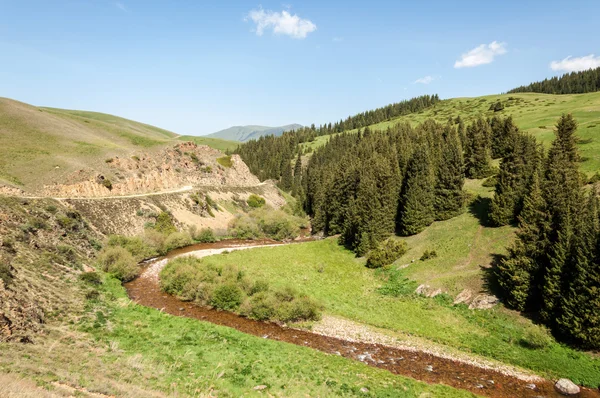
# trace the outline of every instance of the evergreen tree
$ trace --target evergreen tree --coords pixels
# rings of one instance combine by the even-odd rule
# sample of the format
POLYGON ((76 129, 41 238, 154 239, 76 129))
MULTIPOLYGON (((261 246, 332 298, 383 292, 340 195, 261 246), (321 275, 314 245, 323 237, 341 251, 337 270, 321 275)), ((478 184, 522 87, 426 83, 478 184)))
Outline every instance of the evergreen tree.
POLYGON ((491 175, 493 171, 491 164, 491 156, 490 143, 491 133, 489 125, 486 120, 480 118, 467 128, 466 138, 467 144, 465 148, 465 173, 468 178, 478 179, 485 178, 491 175))
POLYGON ((464 180, 464 164, 462 147, 458 133, 456 128, 449 125, 444 130, 441 152, 441 158, 437 168, 434 203, 435 215, 436 220, 445 220, 454 217, 460 213, 464 205, 464 194, 463 190, 464 180))
POLYGON ((289 160, 286 161, 284 160, 285 163, 282 169, 281 179, 279 184, 282 190, 287 192, 291 190, 293 183, 293 178, 291 165, 289 160))
POLYGON ((398 224, 398 229, 401 234, 406 235, 412 235, 420 232, 434 221, 434 186, 435 182, 429 148, 424 144, 419 144, 416 148, 412 158, 409 163, 401 194, 398 224))
POLYGON ((549 218, 545 201, 543 197, 538 171, 534 174, 530 190, 524 201, 523 209, 519 217, 519 228, 516 241, 509 249, 509 256, 501 261, 496 273, 499 284, 505 292, 507 297, 507 304, 519 310, 524 310, 528 307, 539 311, 540 296, 537 287, 542 277, 542 269, 540 265, 545 257, 548 246, 549 218))
POLYGON ((292 196, 298 198, 299 194, 302 190, 302 157, 301 159, 302 154, 299 152, 295 163, 293 177, 292 192, 292 196))
POLYGON ((587 205, 578 220, 577 225, 577 232, 574 237, 571 256, 571 263, 563 277, 567 286, 564 293, 561 297, 561 315, 557 320, 559 331, 562 335, 580 342, 589 347, 600 346, 600 309, 598 297, 600 286, 597 276, 598 266, 600 223, 599 214, 598 196, 592 191, 587 200, 587 205))
POLYGON ((502 160, 497 178, 494 197, 491 204, 489 218, 492 225, 501 226, 516 222, 523 206, 523 201, 531 185, 533 175, 536 171, 536 167, 540 162, 543 155, 537 144, 535 139, 531 136, 517 132, 511 136, 511 142, 506 144, 507 147, 505 156, 502 160))

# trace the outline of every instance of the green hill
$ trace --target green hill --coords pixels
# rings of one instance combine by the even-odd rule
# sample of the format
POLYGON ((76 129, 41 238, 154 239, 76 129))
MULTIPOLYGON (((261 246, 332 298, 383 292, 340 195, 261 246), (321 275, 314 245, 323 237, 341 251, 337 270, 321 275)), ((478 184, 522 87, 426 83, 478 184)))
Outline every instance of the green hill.
POLYGON ((187 135, 183 136, 179 136, 178 140, 186 141, 190 141, 195 143, 199 145, 206 145, 224 152, 228 150, 231 151, 235 150, 239 144, 239 142, 224 139, 214 138, 203 136, 196 136, 187 135))
MULTIPOLYGON (((5 184, 28 190, 35 190, 55 182, 65 182, 73 173, 88 167, 103 173, 106 167, 105 160, 116 156, 127 157, 142 151, 149 152, 160 149, 181 139, 175 133, 149 125, 111 115, 93 112, 37 107, 9 99, 0 98, 0 185, 5 184)), ((208 145, 217 149, 234 148, 235 144, 216 139, 196 143, 208 145)))
MULTIPOLYGON (((554 136, 553 130, 554 124, 560 115, 564 113, 572 113, 579 124, 578 134, 581 138, 580 145, 581 153, 584 159, 581 166, 583 171, 590 174, 600 171, 600 92, 595 93, 562 95, 527 93, 497 95, 469 98, 459 98, 444 100, 432 107, 418 113, 406 115, 389 121, 371 125, 373 130, 383 130, 390 126, 403 122, 410 122, 413 126, 431 118, 443 123, 450 118, 455 118, 459 115, 467 122, 480 117, 491 117, 495 115, 512 116, 519 128, 532 134, 542 143, 549 144, 554 136), (504 110, 495 113, 490 107, 499 101, 504 105, 504 110)), ((318 137, 315 141, 302 145, 314 148, 321 146, 329 139, 330 135, 318 137)))
POLYGON ((252 125, 244 126, 234 126, 208 135, 205 137, 215 138, 233 141, 244 142, 253 139, 257 139, 262 136, 271 135, 279 136, 286 131, 296 130, 302 127, 302 125, 296 124, 290 124, 285 126, 273 127, 252 125))

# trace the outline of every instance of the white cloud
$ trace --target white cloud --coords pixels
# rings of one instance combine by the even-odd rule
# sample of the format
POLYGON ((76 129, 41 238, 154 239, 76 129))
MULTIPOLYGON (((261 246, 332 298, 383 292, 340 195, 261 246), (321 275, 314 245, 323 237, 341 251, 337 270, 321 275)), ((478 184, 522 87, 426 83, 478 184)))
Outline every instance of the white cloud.
POLYGON ((455 68, 474 67, 481 65, 488 64, 494 61, 494 58, 498 55, 502 55, 506 53, 506 43, 494 41, 487 45, 483 44, 461 55, 461 59, 456 61, 454 65, 455 68))
POLYGON ((427 75, 429 76, 422 77, 414 81, 413 84, 425 84, 425 85, 429 84, 435 80, 436 80, 436 77, 427 75))
POLYGON ((303 39, 310 33, 316 30, 317 26, 309 20, 300 18, 297 14, 292 15, 287 11, 275 12, 267 10, 259 9, 250 11, 246 19, 247 20, 252 20, 256 25, 255 31, 258 36, 262 36, 265 30, 272 29, 274 34, 281 34, 288 35, 297 39, 303 39))
POLYGON ((600 56, 596 57, 592 53, 591 55, 580 57, 574 57, 569 56, 560 61, 554 61, 550 63, 550 68, 555 71, 561 71, 572 72, 583 71, 600 67, 600 56))
POLYGON ((343 37, 335 37, 331 40, 334 42, 342 42, 344 40, 343 37))
POLYGON ((123 11, 127 11, 127 10, 126 6, 122 3, 117 1, 116 3, 115 1, 115 6, 123 11))

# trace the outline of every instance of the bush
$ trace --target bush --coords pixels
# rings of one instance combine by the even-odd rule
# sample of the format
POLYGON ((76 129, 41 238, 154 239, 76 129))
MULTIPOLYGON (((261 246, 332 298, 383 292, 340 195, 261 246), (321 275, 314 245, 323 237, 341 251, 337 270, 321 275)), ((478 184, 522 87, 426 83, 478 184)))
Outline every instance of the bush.
POLYGON ((103 271, 112 275, 123 282, 129 281, 135 278, 139 272, 139 268, 133 256, 125 249, 121 247, 110 247, 102 250, 98 256, 98 263, 103 271))
POLYGON ((151 228, 145 230, 143 239, 144 243, 151 247, 155 252, 155 253, 159 255, 163 255, 167 252, 165 244, 166 238, 167 236, 151 228))
POLYGON ((111 181, 107 178, 106 178, 102 180, 101 185, 108 189, 110 191, 112 191, 113 186, 111 181))
POLYGON ((107 247, 121 247, 126 249, 137 261, 141 261, 145 259, 153 257, 157 255, 158 251, 147 242, 139 237, 128 237, 120 235, 110 235, 107 242, 107 247))
POLYGON ((420 259, 420 261, 424 261, 438 257, 437 256, 437 252, 434 250, 425 250, 423 254, 420 259))
POLYGON ((13 279, 12 268, 9 264, 5 262, 0 259, 0 280, 2 280, 3 281, 5 286, 9 286, 12 283, 13 279))
POLYGON ((231 158, 231 156, 225 156, 216 159, 218 163, 222 166, 227 168, 231 168, 233 165, 231 158))
POLYGON ((193 240, 187 232, 174 232, 168 236, 165 240, 164 247, 167 252, 174 249, 191 245, 193 240))
POLYGON ((230 225, 231 230, 231 234, 235 237, 241 239, 256 239, 261 238, 265 235, 261 230, 257 224, 255 219, 250 216, 246 215, 237 215, 232 221, 230 225))
POLYGON ((276 319, 285 322, 290 322, 306 320, 309 321, 316 321, 320 319, 320 310, 318 305, 314 301, 304 295, 303 297, 298 298, 291 301, 285 301, 280 303, 276 311, 276 319))
POLYGON ((243 301, 244 295, 242 291, 239 287, 234 284, 225 284, 218 287, 214 290, 212 299, 210 304, 215 307, 222 310, 234 311, 238 309, 243 301))
POLYGON ((368 254, 366 266, 369 268, 380 268, 391 264, 398 259, 408 251, 407 244, 403 241, 395 239, 388 239, 379 245, 380 246, 368 254))
POLYGON ((93 285, 100 285, 102 284, 102 280, 101 275, 95 272, 85 272, 79 275, 79 279, 84 282, 93 285))
POLYGON ((247 204, 252 208, 258 208, 262 207, 266 204, 266 200, 263 198, 257 195, 253 194, 251 194, 247 200, 247 204))
POLYGON ((265 292, 260 292, 251 297, 249 301, 245 303, 242 309, 242 314, 252 319, 262 321, 266 321, 275 317, 277 304, 273 296, 265 292))
POLYGON ((521 345, 531 349, 537 350, 546 348, 551 345, 552 339, 546 329, 539 327, 541 328, 532 328, 526 331, 525 335, 519 342, 521 345))
POLYGON ((176 232, 177 230, 173 222, 171 214, 165 211, 161 211, 156 217, 156 221, 154 225, 154 229, 159 232, 167 235, 171 233, 176 232))
POLYGON ((192 257, 181 257, 169 262, 161 272, 160 277, 161 287, 165 292, 176 295, 182 300, 192 300, 203 305, 211 305, 219 309, 233 311, 256 320, 278 320, 286 322, 305 320, 319 320, 321 307, 307 297, 301 297, 295 289, 288 287, 272 291, 266 281, 250 281, 243 271, 233 266, 221 268, 192 257))
POLYGON ((217 241, 217 240, 213 231, 211 228, 204 228, 199 231, 194 233, 192 236, 194 240, 203 243, 212 243, 217 241))

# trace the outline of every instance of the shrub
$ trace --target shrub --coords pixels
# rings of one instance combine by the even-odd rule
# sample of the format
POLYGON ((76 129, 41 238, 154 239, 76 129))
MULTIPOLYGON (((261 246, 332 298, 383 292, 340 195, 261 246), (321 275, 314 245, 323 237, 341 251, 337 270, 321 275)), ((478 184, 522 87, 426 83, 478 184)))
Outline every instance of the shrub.
POLYGON ((393 239, 388 239, 379 245, 380 246, 368 254, 366 266, 369 268, 380 268, 391 264, 394 262, 407 252, 408 248, 404 241, 393 239))
POLYGON ((128 237, 120 235, 110 235, 107 242, 107 247, 121 247, 125 249, 138 261, 140 261, 157 255, 158 251, 149 244, 149 243, 138 237, 128 237))
POLYGON ((232 221, 230 225, 232 235, 237 238, 242 239, 255 239, 262 238, 264 235, 257 224, 255 219, 249 216, 245 215, 237 215, 232 221))
POLYGON ((79 275, 79 279, 84 282, 93 285, 100 285, 102 284, 102 280, 101 275, 95 272, 85 272, 79 275))
POLYGON ((165 240, 164 247, 167 252, 174 249, 191 245, 192 244, 192 240, 188 232, 174 232, 168 236, 165 240))
POLYGON ((214 290, 211 302, 211 305, 219 309, 231 311, 237 310, 240 306, 244 298, 244 295, 241 289, 234 284, 230 283, 229 284, 225 284, 218 287, 214 290))
POLYGON ((167 252, 165 244, 166 238, 167 236, 151 228, 147 228, 144 233, 143 241, 154 250, 156 254, 163 255, 167 252))
POLYGON ((45 209, 46 211, 52 214, 55 214, 57 211, 57 207, 54 205, 47 205, 45 209))
POLYGON ((253 194, 251 194, 247 200, 247 204, 252 208, 259 208, 265 205, 266 202, 265 199, 257 195, 253 194))
POLYGON ((216 242, 217 240, 213 231, 211 228, 204 228, 197 232, 192 235, 194 240, 203 243, 209 243, 216 242))
POLYGON ((546 348, 551 345, 552 339, 546 329, 541 327, 537 328, 532 328, 526 331, 525 335, 519 342, 521 345, 531 349, 537 350, 546 348))
POLYGON ((437 252, 434 250, 425 250, 423 254, 420 259, 420 261, 424 261, 438 257, 437 256, 437 252))
POLYGON ((160 274, 161 287, 165 292, 176 295, 182 300, 192 300, 204 305, 211 305, 219 309, 237 312, 252 319, 263 320, 279 320, 284 322, 306 320, 319 320, 321 307, 307 297, 300 297, 297 291, 291 287, 287 287, 272 291, 266 281, 250 281, 243 271, 234 266, 230 266, 222 268, 192 257, 182 257, 173 260, 167 264, 160 274))
POLYGON ((12 267, 7 263, 0 259, 0 280, 2 280, 3 281, 5 286, 9 286, 12 282, 13 280, 12 267))
POLYGON ((217 211, 219 211, 219 208, 216 202, 208 195, 205 196, 206 205, 210 207, 217 211))
POLYGON ((110 247, 102 250, 98 256, 98 263, 102 270, 112 275, 123 282, 129 281, 135 278, 139 272, 139 268, 133 256, 125 249, 121 247, 110 247))
POLYGON ((304 296, 293 300, 281 302, 276 310, 275 318, 284 322, 291 322, 304 320, 311 321, 316 321, 320 319, 320 310, 318 305, 308 297, 304 296))
POLYGON ((222 156, 224 157, 217 158, 216 161, 222 166, 227 168, 231 168, 233 165, 231 158, 231 156, 222 156))
POLYGON ((110 191, 111 191, 113 187, 112 183, 108 178, 104 178, 101 183, 101 185, 102 185, 110 191))
POLYGON ((242 309, 242 314, 252 319, 263 321, 271 320, 276 314, 276 306, 277 304, 273 296, 265 292, 260 292, 250 298, 250 300, 245 303, 242 309))
POLYGON ((163 211, 157 215, 155 224, 154 229, 159 232, 165 234, 169 234, 177 231, 176 230, 171 216, 167 211, 163 211))

